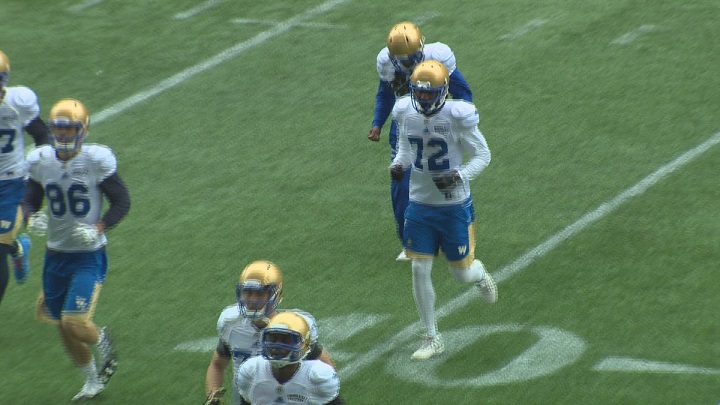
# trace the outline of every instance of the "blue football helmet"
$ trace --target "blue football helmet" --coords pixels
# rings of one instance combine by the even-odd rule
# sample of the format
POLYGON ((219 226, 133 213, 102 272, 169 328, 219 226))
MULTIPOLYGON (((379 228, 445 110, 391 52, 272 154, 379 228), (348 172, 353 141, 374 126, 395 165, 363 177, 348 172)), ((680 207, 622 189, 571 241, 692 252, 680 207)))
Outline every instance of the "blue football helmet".
POLYGON ((413 70, 424 58, 423 47, 424 49, 424 39, 419 28, 414 24, 410 22, 401 22, 392 27, 387 39, 387 46, 390 58, 396 70, 400 71, 406 74, 410 74, 413 70))
POLYGON ((442 109, 445 103, 448 94, 449 86, 449 74, 447 69, 442 63, 435 60, 429 60, 421 63, 415 68, 410 78, 410 91, 412 104, 415 110, 426 116, 434 114, 442 109))
POLYGON ((256 319, 261 318, 265 318, 274 312, 282 299, 283 287, 283 276, 278 266, 271 262, 267 261, 254 261, 245 267, 241 273, 236 290, 237 299, 240 312, 244 317, 256 319))

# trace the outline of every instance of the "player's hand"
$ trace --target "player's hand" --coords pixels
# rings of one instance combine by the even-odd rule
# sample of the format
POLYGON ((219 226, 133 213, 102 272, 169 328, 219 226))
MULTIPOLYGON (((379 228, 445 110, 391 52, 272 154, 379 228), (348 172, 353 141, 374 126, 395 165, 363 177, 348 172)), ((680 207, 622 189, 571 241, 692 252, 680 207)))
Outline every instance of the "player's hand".
POLYGON ((98 231, 95 225, 80 223, 73 229, 72 234, 74 238, 78 240, 84 245, 89 247, 93 245, 97 242, 99 235, 98 231))
POLYGON ((404 178, 405 172, 406 170, 399 164, 395 164, 390 167, 390 174, 392 179, 396 181, 400 181, 404 178))
POLYGON ((375 142, 379 141, 380 137, 381 128, 376 126, 375 126, 370 129, 368 136, 368 139, 375 142))
POLYGON ((40 211, 33 214, 28 218, 27 229, 31 234, 38 236, 42 236, 46 235, 47 228, 48 224, 48 217, 46 211, 40 211))
POLYGON ((220 405, 224 394, 226 391, 226 389, 222 387, 213 390, 210 395, 208 395, 204 403, 204 405, 220 405))
POLYGON ((434 176, 433 180, 438 189, 442 192, 448 191, 454 189, 461 180, 460 176, 456 170, 451 170, 451 171, 434 176))

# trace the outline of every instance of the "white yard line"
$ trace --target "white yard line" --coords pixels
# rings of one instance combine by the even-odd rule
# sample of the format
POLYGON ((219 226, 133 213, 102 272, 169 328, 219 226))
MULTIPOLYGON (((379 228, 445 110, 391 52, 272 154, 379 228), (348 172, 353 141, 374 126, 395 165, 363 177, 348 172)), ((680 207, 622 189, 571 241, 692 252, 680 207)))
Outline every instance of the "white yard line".
POLYGON ((423 25, 427 22, 439 16, 440 16, 440 14, 435 12, 431 12, 431 13, 426 14, 419 17, 413 20, 414 24, 418 26, 419 26, 422 31, 422 25, 423 25))
POLYGON ((720 369, 680 364, 630 358, 616 357, 608 357, 594 366, 592 370, 601 371, 624 372, 672 373, 677 374, 711 374, 720 375, 720 369))
MULTIPOLYGON (((281 24, 281 22, 272 20, 265 20, 249 19, 237 18, 231 20, 232 23, 237 24, 244 24, 267 25, 276 25, 281 24)), ((341 25, 321 23, 299 23, 294 26, 301 27, 311 28, 330 29, 343 29, 348 27, 345 25, 341 25)))
POLYGON ((83 2, 70 7, 67 9, 69 12, 76 13, 80 12, 86 9, 101 3, 105 0, 87 0, 83 2))
POLYGON ((177 19, 186 19, 194 16, 221 3, 225 0, 208 0, 203 3, 195 7, 177 14, 172 18, 177 19))
POLYGON ((516 39, 525 35, 529 32, 538 28, 544 25, 549 20, 541 19, 534 19, 517 29, 511 33, 500 36, 499 39, 504 40, 509 40, 516 39))
POLYGON ((198 64, 190 67, 162 81, 154 86, 133 95, 93 115, 92 119, 94 124, 99 123, 180 84, 197 75, 232 59, 238 55, 246 51, 290 30, 296 25, 304 21, 326 12, 342 4, 353 0, 330 0, 316 7, 280 23, 248 40, 239 43, 198 64))
MULTIPOLYGON (((578 233, 611 213, 634 197, 641 195, 670 174, 686 165, 720 142, 720 131, 699 145, 685 152, 640 181, 599 206, 559 232, 555 234, 511 263, 493 274, 493 278, 499 283, 507 280, 524 270, 537 260, 541 258, 578 233)), ((406 327, 388 340, 378 345, 349 364, 339 370, 340 380, 346 380, 406 342, 409 338, 413 338, 422 329, 419 321, 406 327)), ((479 296, 477 290, 473 287, 437 309, 437 321, 455 312, 479 296)))
POLYGON ((619 45, 623 45, 633 41, 642 35, 656 29, 656 25, 644 25, 632 31, 631 31, 616 39, 611 42, 611 44, 619 45))

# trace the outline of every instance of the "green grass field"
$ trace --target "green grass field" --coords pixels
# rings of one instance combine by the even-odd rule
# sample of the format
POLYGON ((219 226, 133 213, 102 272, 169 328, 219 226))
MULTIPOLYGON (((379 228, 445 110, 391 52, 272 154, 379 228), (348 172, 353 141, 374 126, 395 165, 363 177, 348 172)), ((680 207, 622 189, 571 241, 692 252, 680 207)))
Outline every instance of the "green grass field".
MULTIPOLYGON (((158 1, 2 0, 0 47, 12 61, 11 85, 27 84, 39 95, 44 119, 56 99, 78 97, 92 110, 90 140, 111 146, 119 159, 119 170, 130 189, 134 204, 126 220, 109 234, 110 271, 94 320, 115 329, 121 366, 97 404, 201 404, 217 317, 233 300, 238 272, 251 260, 270 259, 281 265, 286 277, 284 308, 303 308, 319 318, 321 340, 335 356, 347 404, 717 404, 720 400, 720 296, 715 288, 720 242, 718 167, 720 160, 720 55, 716 46, 720 11, 715 1, 609 0, 598 2, 556 0, 485 2, 319 0, 262 2, 167 0, 158 1), (472 289, 453 280, 443 259, 436 260, 434 274, 440 331, 446 336, 447 354, 428 363, 414 363, 408 358, 419 342, 420 328, 412 297, 410 265, 393 260, 400 249, 390 211, 387 130, 378 145, 367 140, 377 85, 375 58, 391 25, 405 19, 419 23, 428 42, 443 41, 454 49, 460 69, 472 87, 494 161, 473 184, 478 219, 477 253, 499 282, 500 301, 486 306, 472 289)), ((54 327, 33 320, 34 303, 41 286, 43 238, 34 237, 31 279, 22 287, 11 281, 0 309, 0 404, 64 404, 81 388, 82 380, 65 355, 54 327)))

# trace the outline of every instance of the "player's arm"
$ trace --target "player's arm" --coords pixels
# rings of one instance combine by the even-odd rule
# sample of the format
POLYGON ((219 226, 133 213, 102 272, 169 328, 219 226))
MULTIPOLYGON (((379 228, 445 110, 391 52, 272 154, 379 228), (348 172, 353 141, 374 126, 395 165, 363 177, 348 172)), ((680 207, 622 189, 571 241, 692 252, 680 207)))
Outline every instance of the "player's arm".
POLYGON ((468 83, 459 70, 455 69, 449 77, 449 92, 452 96, 453 99, 461 99, 472 103, 472 92, 468 83))
POLYGON ((109 207, 97 225, 98 232, 113 228, 124 218, 129 211, 131 203, 128 189, 118 174, 115 172, 102 181, 99 185, 102 192, 109 201, 109 207))
POLYGON ((224 383, 224 378, 225 372, 231 360, 231 353, 229 347, 219 338, 218 344, 214 352, 206 373, 206 380, 205 385, 206 391, 206 395, 209 396, 217 389, 221 389, 224 383))
POLYGON ((42 185, 31 178, 27 182, 25 192, 21 203, 23 215, 23 220, 26 224, 29 217, 40 210, 44 195, 44 190, 42 185))
POLYGON ((374 116, 371 129, 368 138, 373 141, 378 141, 381 129, 392 111, 395 100, 395 95, 390 82, 380 79, 376 96, 374 116))
POLYGON ((44 122, 40 117, 37 117, 32 120, 25 126, 25 130, 33 139, 36 147, 46 144, 50 144, 49 131, 47 126, 44 122))
POLYGON ((327 405, 345 405, 345 402, 339 395, 331 401, 326 404, 327 405))
POLYGON ((489 164, 491 160, 491 153, 487 143, 483 135, 476 126, 471 128, 467 128, 461 141, 464 149, 469 159, 458 171, 461 178, 471 180, 481 173, 489 164))
POLYGON ((317 342, 311 345, 310 350, 305 359, 312 360, 319 360, 329 365, 335 369, 336 367, 329 354, 320 343, 317 342))

